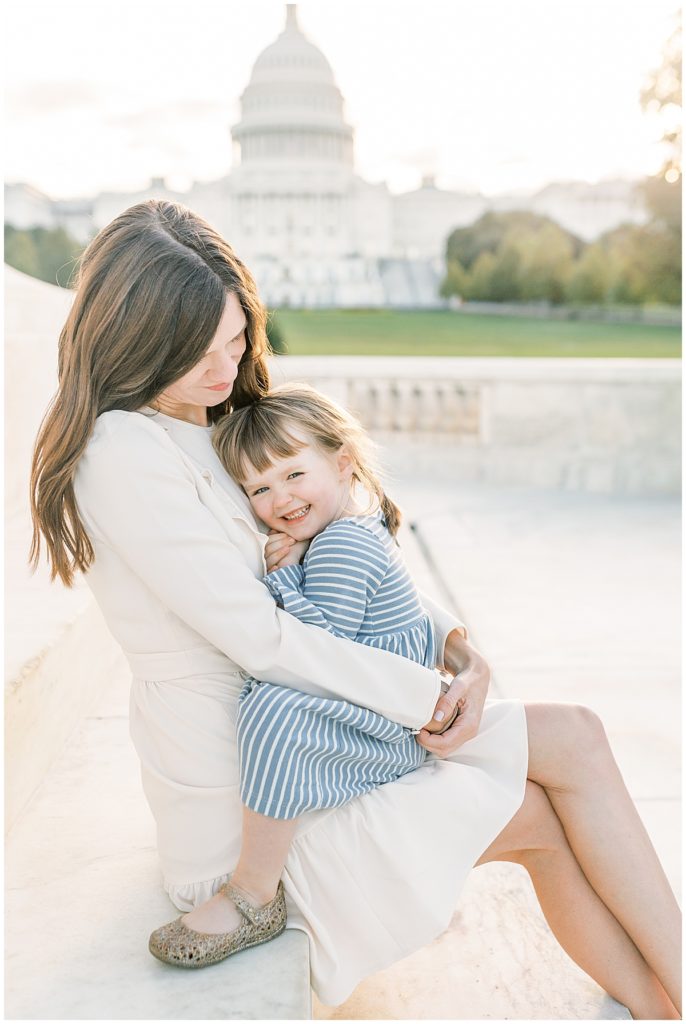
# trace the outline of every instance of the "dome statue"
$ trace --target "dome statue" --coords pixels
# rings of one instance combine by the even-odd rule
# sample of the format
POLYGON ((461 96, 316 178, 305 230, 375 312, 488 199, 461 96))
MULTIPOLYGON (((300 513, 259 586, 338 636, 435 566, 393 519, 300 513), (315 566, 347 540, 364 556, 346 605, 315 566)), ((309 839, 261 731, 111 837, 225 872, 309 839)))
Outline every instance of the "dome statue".
POLYGON ((332 164, 352 168, 353 158, 352 138, 354 130, 344 121, 343 98, 336 84, 330 64, 319 48, 306 38, 298 24, 295 4, 288 4, 284 29, 275 41, 264 49, 255 61, 249 82, 240 99, 241 119, 232 129, 232 136, 240 151, 239 164, 261 165, 284 161, 314 164, 332 164))
POLYGON ((305 37, 297 22, 297 4, 286 4, 286 23, 284 29, 275 42, 266 47, 257 58, 253 67, 251 82, 282 82, 285 76, 333 84, 334 78, 332 69, 326 57, 318 47, 305 37))

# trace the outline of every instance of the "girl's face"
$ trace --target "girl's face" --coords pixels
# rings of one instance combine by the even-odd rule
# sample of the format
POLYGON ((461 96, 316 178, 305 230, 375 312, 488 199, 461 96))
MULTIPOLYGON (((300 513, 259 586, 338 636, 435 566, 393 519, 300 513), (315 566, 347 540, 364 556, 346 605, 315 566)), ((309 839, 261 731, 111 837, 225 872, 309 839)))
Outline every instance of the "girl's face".
POLYGON ((233 293, 227 293, 225 306, 217 331, 204 355, 193 368, 158 395, 157 404, 162 411, 185 418, 192 419, 194 410, 211 407, 225 401, 231 393, 238 371, 238 365, 246 349, 245 331, 247 326, 246 317, 237 295, 233 293))
POLYGON ((351 458, 342 447, 337 453, 324 452, 316 444, 307 443, 295 456, 277 460, 262 473, 250 466, 243 487, 257 516, 273 530, 284 533, 300 541, 311 539, 349 510, 351 502, 351 481, 353 466, 351 458))

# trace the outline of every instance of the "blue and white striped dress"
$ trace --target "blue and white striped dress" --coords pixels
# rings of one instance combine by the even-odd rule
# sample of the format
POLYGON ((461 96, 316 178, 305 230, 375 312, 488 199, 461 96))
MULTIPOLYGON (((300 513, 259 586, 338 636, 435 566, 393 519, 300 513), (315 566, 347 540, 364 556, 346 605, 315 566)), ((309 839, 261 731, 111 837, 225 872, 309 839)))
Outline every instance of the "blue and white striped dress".
MULTIPOLYGON (((408 729, 368 709, 348 702, 312 696, 289 688, 248 679, 239 697, 237 732, 242 804, 261 814, 280 819, 292 819, 309 810, 337 807, 422 765, 427 753, 408 729)), ((312 540, 302 565, 288 566, 268 574, 264 581, 280 605, 291 614, 340 636, 396 653, 433 668, 436 646, 432 621, 424 610, 396 543, 386 528, 381 512, 336 520, 312 540)))

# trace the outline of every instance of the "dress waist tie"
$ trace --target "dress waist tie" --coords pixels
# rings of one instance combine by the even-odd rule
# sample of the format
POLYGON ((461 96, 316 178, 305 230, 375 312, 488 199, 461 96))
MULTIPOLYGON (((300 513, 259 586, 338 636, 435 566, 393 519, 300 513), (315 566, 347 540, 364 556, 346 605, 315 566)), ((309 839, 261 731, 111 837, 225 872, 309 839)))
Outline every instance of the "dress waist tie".
POLYGON ((145 681, 168 681, 185 677, 219 673, 235 676, 237 678, 247 678, 227 656, 216 648, 210 645, 183 650, 156 652, 136 652, 124 651, 134 677, 145 681))

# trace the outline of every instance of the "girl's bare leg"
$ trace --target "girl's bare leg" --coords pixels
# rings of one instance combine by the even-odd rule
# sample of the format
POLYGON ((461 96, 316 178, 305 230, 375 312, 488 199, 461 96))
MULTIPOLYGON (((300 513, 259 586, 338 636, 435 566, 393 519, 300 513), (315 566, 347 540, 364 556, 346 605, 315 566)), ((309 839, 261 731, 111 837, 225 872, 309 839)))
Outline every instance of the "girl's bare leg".
MULTIPOLYGON (((243 807, 242 844, 238 865, 232 875, 231 882, 246 895, 251 903, 259 907, 272 899, 275 894, 295 831, 298 819, 283 820, 266 817, 243 807)), ((222 895, 218 894, 183 917, 185 924, 194 930, 212 934, 232 931, 240 925, 244 919, 232 902, 222 895)))
POLYGON ((571 958, 617 1000, 628 1007, 635 1019, 678 1019, 679 1015, 659 981, 623 928, 590 885, 570 847, 559 819, 542 787, 529 780, 523 805, 511 821, 481 857, 478 864, 495 860, 510 861, 523 865, 530 875, 543 912, 555 936, 571 958))

